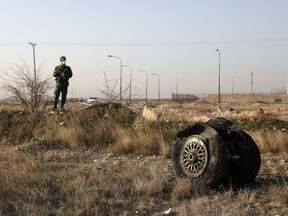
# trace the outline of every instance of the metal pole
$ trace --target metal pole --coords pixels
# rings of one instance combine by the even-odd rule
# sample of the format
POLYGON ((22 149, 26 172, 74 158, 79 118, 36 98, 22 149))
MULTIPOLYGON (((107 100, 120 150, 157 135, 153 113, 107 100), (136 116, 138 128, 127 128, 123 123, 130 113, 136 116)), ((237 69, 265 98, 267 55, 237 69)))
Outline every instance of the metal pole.
POLYGON ((159 76, 158 77, 158 101, 160 101, 160 75, 155 73, 150 74, 153 75, 159 76))
POLYGON ((132 69, 130 66, 130 89, 129 93, 130 105, 132 102, 132 69))
POLYGON ((288 75, 287 78, 286 89, 286 93, 288 96, 288 75))
POLYGON ((219 66, 218 81, 218 103, 221 103, 221 98, 220 94, 221 96, 220 89, 220 53, 219 49, 216 49, 217 53, 218 51, 219 57, 219 66))
POLYGON ((145 73, 146 73, 146 104, 147 102, 147 96, 148 82, 148 72, 143 70, 137 70, 145 73))
POLYGON ((131 67, 126 65, 121 65, 124 67, 126 67, 130 69, 130 82, 129 91, 129 95, 130 105, 132 103, 132 99, 131 96, 132 98, 131 94, 132 82, 132 68, 131 67))
POLYGON ((160 103, 160 74, 158 77, 158 99, 160 103))
POLYGON ((254 86, 254 81, 253 72, 251 74, 251 85, 252 93, 254 93, 254 87, 253 84, 254 86))
POLYGON ((34 81, 36 84, 36 68, 35 53, 35 49, 36 43, 29 42, 30 46, 31 44, 33 48, 33 55, 34 69, 34 81))
POLYGON ((234 79, 235 77, 233 75, 232 80, 232 94, 234 94, 234 79))
POLYGON ((111 57, 116 58, 120 60, 120 102, 122 99, 122 59, 121 58, 116 56, 108 55, 108 57, 111 57))
POLYGON ((253 87, 253 71, 250 75, 249 88, 249 93, 252 94, 254 92, 253 87))

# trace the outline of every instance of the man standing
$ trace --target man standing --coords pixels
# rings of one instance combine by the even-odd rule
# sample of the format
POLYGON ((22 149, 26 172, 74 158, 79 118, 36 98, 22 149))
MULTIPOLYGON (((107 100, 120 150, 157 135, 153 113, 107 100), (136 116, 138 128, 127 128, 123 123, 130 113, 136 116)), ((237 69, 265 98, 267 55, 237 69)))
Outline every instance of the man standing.
POLYGON ((56 83, 56 87, 54 93, 54 111, 57 111, 57 106, 60 94, 61 93, 62 93, 61 98, 61 111, 64 111, 64 105, 66 101, 66 97, 68 92, 69 80, 73 75, 72 71, 70 67, 66 65, 66 58, 65 56, 61 56, 60 59, 60 65, 56 66, 54 71, 53 74, 54 78, 55 76, 56 83))

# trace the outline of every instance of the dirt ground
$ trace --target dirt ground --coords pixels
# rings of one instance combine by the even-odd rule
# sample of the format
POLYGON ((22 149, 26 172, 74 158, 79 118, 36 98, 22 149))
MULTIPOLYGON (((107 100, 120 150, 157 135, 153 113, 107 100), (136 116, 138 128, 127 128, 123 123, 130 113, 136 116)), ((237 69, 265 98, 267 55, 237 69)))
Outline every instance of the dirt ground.
MULTIPOLYGON (((67 196, 71 193, 78 194, 78 200, 68 206, 64 202, 62 207, 54 211, 52 215, 67 215, 71 212, 75 215, 185 215, 271 215, 277 216, 288 215, 288 156, 287 152, 274 154, 270 153, 261 154, 261 167, 256 179, 244 188, 224 188, 220 190, 211 190, 202 194, 197 191, 197 185, 192 185, 185 180, 178 177, 174 174, 171 158, 162 156, 147 156, 131 154, 122 155, 111 153, 101 153, 94 150, 80 151, 74 151, 66 149, 47 149, 45 145, 36 142, 12 146, 1 146, 1 152, 11 151, 31 159, 35 165, 39 163, 43 168, 37 168, 37 172, 52 167, 61 178, 67 178, 67 188, 63 186, 68 192, 70 187, 75 187, 67 196), (106 195, 100 204, 89 200, 91 197, 102 196, 106 195), (117 193, 119 200, 113 200, 117 193)), ((204 121, 217 116, 239 118, 266 118, 275 117, 287 121, 287 104, 223 104, 219 105, 198 102, 187 104, 148 104, 158 119, 164 121, 184 120, 192 123, 196 121, 204 121)), ((84 103, 68 102, 67 107, 68 111, 85 109, 91 106, 84 103)), ((144 103, 137 103, 130 107, 139 114, 143 113, 144 103)))
MULTIPOLYGON (((118 215, 212 215, 288 215, 288 195, 287 191, 288 173, 288 157, 287 153, 273 155, 269 154, 261 155, 262 159, 260 170, 256 179, 244 188, 234 189, 228 188, 218 191, 211 191, 203 195, 197 193, 189 188, 189 184, 179 185, 180 179, 174 174, 172 162, 171 158, 167 158, 160 156, 122 155, 117 155, 112 153, 104 154, 94 151, 88 151, 48 150, 42 149, 41 145, 37 146, 28 146, 15 147, 14 150, 31 154, 41 158, 46 158, 49 164, 55 164, 54 167, 63 167, 61 172, 68 173, 72 173, 79 176, 91 176, 99 182, 105 182, 113 176, 115 184, 125 179, 133 178, 133 186, 138 185, 140 191, 145 190, 153 190, 149 187, 159 187, 160 192, 168 195, 171 198, 164 198, 164 195, 158 196, 148 196, 146 200, 137 201, 128 196, 123 208, 116 211, 111 203, 109 204, 112 209, 109 214, 118 215)), ((92 215, 96 212, 92 210, 85 215, 92 215)), ((95 183, 94 187, 101 187, 101 183, 95 183)), ((81 190, 92 190, 87 188, 81 190)), ((111 186, 111 190, 115 187, 111 186)))

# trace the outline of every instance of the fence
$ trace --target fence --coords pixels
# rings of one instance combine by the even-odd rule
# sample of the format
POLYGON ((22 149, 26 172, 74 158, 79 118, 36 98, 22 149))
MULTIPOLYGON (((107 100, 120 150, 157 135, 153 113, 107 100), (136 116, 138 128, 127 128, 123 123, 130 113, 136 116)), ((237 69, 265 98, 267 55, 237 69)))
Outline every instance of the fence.
MULTIPOLYGON (((221 94, 220 97, 220 102, 225 103, 258 103, 288 103, 288 95, 286 94, 275 93, 265 94, 259 94, 255 93, 251 94, 242 94, 238 93, 236 94, 221 94)), ((218 101, 218 94, 208 94, 207 96, 202 98, 204 100, 213 103, 217 103, 218 101)))
MULTIPOLYGON (((221 94, 220 97, 220 102, 223 103, 275 103, 288 103, 288 95, 283 93, 257 94, 258 93, 248 94, 237 93, 235 94, 221 94)), ((201 100, 206 101, 212 103, 218 103, 219 97, 218 99, 218 94, 180 94, 172 93, 172 102, 184 103, 185 102, 192 102, 200 99, 201 100)))
POLYGON ((172 102, 184 103, 185 102, 191 102, 195 101, 199 99, 200 98, 192 94, 180 94, 172 93, 172 102))

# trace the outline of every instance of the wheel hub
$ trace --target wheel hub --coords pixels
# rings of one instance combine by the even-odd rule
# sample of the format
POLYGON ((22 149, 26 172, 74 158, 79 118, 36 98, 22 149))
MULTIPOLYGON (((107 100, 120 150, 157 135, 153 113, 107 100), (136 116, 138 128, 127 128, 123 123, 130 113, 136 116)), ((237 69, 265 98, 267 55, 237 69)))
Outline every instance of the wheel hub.
POLYGON ((207 148, 205 144, 202 139, 195 137, 191 137, 193 138, 188 138, 181 148, 180 159, 180 164, 181 168, 186 175, 190 177, 197 177, 201 175, 205 170, 208 164, 208 153, 207 148))
POLYGON ((190 162, 188 163, 193 164, 197 162, 198 161, 198 157, 196 152, 192 152, 187 155, 188 157, 187 158, 187 162, 190 162))

